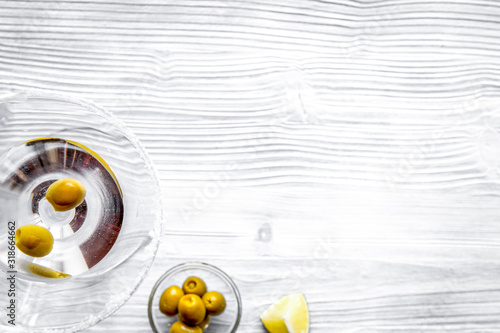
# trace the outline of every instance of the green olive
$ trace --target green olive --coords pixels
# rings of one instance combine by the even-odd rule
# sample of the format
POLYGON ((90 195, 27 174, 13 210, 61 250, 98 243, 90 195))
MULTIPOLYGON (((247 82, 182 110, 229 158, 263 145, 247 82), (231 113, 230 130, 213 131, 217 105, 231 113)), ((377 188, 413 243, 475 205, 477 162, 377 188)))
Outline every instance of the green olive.
POLYGON ((185 294, 195 294, 201 297, 206 293, 207 289, 205 282, 201 279, 197 277, 188 277, 185 281, 183 285, 183 290, 185 294))
POLYGON ((26 263, 26 268, 32 273, 39 276, 47 278, 60 279, 67 278, 71 277, 71 275, 61 272, 33 263, 26 263))
POLYGON ((170 333, 202 333, 202 329, 199 327, 193 327, 189 326, 179 320, 172 325, 170 329, 170 333))
POLYGON ((75 179, 66 178, 57 181, 51 184, 47 190, 46 195, 46 199, 53 207, 57 211, 65 211, 70 210, 78 206, 82 203, 84 199, 86 194, 86 190, 82 183, 75 179))
POLYGON ((184 296, 184 292, 180 287, 176 286, 171 286, 164 291, 161 295, 159 305, 160 311, 168 316, 173 316, 177 314, 178 310, 178 304, 180 299, 184 296))
POLYGON ((224 296, 220 293, 215 291, 211 291, 206 293, 205 293, 202 298, 208 314, 211 315, 218 315, 220 314, 225 310, 226 306, 226 302, 224 296))
POLYGON ((184 296, 179 300, 178 309, 178 315, 180 320, 189 325, 194 326, 198 325, 203 322, 206 316, 206 309, 204 304, 202 300, 198 295, 193 294, 189 294, 184 296))
POLYGON ((34 257, 43 257, 49 254, 52 250, 54 242, 54 239, 50 231, 43 227, 36 225, 25 225, 20 227, 16 230, 15 237, 15 244, 21 251, 27 255, 34 257))

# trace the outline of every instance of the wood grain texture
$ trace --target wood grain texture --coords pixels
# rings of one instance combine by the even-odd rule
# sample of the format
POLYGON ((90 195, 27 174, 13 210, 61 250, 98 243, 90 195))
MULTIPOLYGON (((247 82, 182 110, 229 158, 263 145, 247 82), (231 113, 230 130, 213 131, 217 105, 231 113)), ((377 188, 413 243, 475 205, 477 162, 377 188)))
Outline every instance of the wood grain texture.
POLYGON ((0 93, 11 90, 46 89, 91 99, 115 113, 140 139, 158 168, 167 204, 164 238, 156 262, 146 280, 125 307, 87 332, 150 332, 146 306, 152 285, 163 272, 177 263, 194 260, 213 263, 233 276, 243 295, 244 311, 240 332, 264 332, 258 316, 267 306, 287 293, 304 292, 311 308, 311 332, 500 332, 500 208, 500 4, 496 1, 421 1, 399 0, 361 1, 280 0, 274 1, 191 0, 155 1, 0 1, 0 93))

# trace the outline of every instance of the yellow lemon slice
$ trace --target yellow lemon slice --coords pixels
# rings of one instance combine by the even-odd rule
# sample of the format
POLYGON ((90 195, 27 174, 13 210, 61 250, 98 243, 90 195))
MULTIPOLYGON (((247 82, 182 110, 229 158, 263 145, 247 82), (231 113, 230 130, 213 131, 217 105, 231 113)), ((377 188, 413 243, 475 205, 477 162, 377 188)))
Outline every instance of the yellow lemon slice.
POLYGON ((307 303, 303 294, 295 294, 284 297, 274 304, 269 307, 261 316, 262 321, 267 330, 271 333, 308 333, 309 329, 309 313, 307 303))

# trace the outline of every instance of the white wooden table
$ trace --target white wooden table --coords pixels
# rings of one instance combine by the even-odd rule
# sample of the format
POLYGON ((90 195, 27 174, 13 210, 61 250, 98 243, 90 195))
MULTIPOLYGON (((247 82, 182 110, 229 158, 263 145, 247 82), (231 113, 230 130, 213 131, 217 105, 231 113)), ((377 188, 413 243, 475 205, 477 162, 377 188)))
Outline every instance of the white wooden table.
POLYGON ((500 332, 500 2, 493 0, 414 1, 406 0, 270 0, 70 1, 0 1, 0 91, 40 88, 87 98, 117 114, 142 141, 159 171, 165 196, 167 219, 160 251, 147 279, 126 305, 87 332, 150 332, 147 316, 148 295, 155 281, 166 269, 184 261, 204 261, 218 266, 232 276, 242 292, 244 311, 239 332, 265 332, 258 316, 270 304, 286 294, 303 291, 310 305, 311 332, 500 332))

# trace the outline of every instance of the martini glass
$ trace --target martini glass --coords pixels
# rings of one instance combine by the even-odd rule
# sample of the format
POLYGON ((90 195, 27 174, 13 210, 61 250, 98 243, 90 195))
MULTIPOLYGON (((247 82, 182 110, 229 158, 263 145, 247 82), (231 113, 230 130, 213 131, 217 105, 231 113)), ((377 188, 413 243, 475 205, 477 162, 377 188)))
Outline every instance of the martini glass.
POLYGON ((15 292, 0 304, 4 309, 14 303, 13 316, 0 316, 0 332, 72 332, 88 328, 116 311, 133 293, 145 277, 154 259, 161 234, 161 198, 158 180, 151 162, 137 139, 111 114, 91 103, 66 96, 41 93, 13 93, 0 98, 0 267, 4 275, 0 279, 0 287, 3 293, 11 289, 15 292), (13 230, 28 224, 39 225, 49 230, 54 238, 53 251, 44 258, 29 257, 16 248, 14 259, 8 236, 13 230), (52 183, 65 177, 79 180, 87 190, 85 200, 76 208, 62 212, 55 211, 44 195, 52 183))

